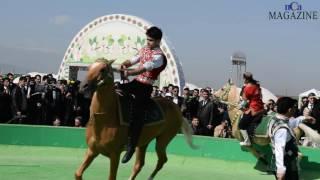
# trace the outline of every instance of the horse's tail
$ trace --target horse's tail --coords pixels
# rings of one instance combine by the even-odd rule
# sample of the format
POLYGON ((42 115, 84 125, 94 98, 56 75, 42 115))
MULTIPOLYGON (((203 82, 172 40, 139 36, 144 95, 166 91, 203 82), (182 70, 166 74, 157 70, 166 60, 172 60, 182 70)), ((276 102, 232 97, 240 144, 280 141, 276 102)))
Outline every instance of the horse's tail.
POLYGON ((189 146, 193 149, 197 149, 199 147, 195 145, 194 145, 192 141, 192 137, 193 131, 188 122, 186 118, 183 118, 182 123, 181 129, 184 135, 189 146))
POLYGON ((315 143, 320 144, 320 134, 316 133, 318 132, 314 130, 303 123, 301 123, 297 126, 305 132, 306 136, 310 138, 311 141, 315 143))

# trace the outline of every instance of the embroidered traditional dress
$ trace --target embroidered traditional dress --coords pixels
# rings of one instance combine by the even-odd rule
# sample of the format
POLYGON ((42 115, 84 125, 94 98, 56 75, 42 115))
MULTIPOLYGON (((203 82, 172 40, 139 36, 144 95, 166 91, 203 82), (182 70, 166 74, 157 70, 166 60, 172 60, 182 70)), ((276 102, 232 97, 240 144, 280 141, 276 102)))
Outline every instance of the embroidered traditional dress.
POLYGON ((139 51, 139 55, 140 59, 139 64, 140 67, 144 65, 144 64, 153 60, 153 56, 156 55, 161 55, 165 58, 163 58, 163 63, 160 67, 152 69, 151 71, 147 71, 137 76, 135 79, 140 82, 146 84, 153 84, 154 81, 157 80, 158 77, 162 70, 165 69, 167 62, 167 61, 160 48, 155 49, 153 50, 147 47, 144 48, 143 48, 139 51))

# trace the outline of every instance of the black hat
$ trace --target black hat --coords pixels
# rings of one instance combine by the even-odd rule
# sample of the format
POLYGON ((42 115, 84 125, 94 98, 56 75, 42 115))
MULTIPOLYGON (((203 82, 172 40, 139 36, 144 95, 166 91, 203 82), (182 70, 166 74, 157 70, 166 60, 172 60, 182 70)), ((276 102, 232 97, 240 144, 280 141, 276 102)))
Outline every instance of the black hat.
POLYGON ((308 97, 316 97, 316 94, 312 92, 308 94, 308 97))

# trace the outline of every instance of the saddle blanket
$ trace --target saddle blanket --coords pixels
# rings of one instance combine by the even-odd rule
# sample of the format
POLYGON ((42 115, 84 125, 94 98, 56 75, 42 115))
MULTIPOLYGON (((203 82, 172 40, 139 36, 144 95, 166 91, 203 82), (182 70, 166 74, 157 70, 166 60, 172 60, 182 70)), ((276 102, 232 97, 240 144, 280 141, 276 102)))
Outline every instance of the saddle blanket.
MULTIPOLYGON (((163 113, 159 105, 154 99, 149 100, 151 101, 145 102, 143 109, 144 108, 143 122, 144 126, 148 126, 161 123, 164 122, 163 113)), ((129 107, 133 105, 131 104, 133 103, 129 102, 134 100, 133 98, 129 99, 128 96, 123 96, 119 95, 117 96, 119 100, 118 102, 120 118, 120 125, 128 126, 129 124, 129 119, 130 111, 131 111, 137 108, 135 107, 129 107)))

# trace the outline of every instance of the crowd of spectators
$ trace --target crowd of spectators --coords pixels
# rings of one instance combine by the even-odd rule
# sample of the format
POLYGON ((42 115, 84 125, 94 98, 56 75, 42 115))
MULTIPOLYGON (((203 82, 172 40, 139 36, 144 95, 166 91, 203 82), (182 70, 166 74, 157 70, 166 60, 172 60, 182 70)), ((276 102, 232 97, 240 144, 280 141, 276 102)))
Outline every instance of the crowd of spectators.
POLYGON ((89 107, 91 100, 90 94, 79 93, 79 89, 80 81, 75 81, 57 80, 50 74, 44 76, 36 75, 32 77, 28 75, 20 77, 18 83, 13 83, 14 78, 14 74, 10 73, 0 76, 0 119, 1 123, 9 123, 32 124, 61 126, 71 126, 80 127, 85 125, 89 117, 89 107))
MULTIPOLYGON (((9 73, 5 75, 0 75, 0 123, 13 123, 63 126, 84 127, 89 119, 89 108, 91 100, 91 94, 87 92, 81 93, 79 91, 80 81, 75 81, 57 80, 50 74, 42 76, 38 75, 32 77, 28 75, 20 77, 18 83, 13 83, 14 74, 9 73)), ((156 86, 153 87, 152 97, 162 96, 171 100, 179 106, 184 117, 188 120, 196 135, 210 136, 228 138, 232 138, 230 120, 227 111, 227 106, 219 102, 212 95, 214 90, 209 87, 198 89, 190 89, 186 86, 180 94, 180 87, 170 84, 160 89, 156 86)), ((320 103, 313 93, 308 95, 310 96, 302 98, 302 103, 297 115, 310 115, 318 120, 316 124, 308 125, 320 133, 320 103)), ((265 104, 266 114, 275 113, 275 101, 271 99, 265 104)), ((306 138, 302 143, 309 146, 313 146, 306 138)))

